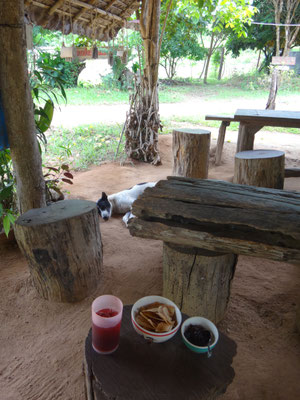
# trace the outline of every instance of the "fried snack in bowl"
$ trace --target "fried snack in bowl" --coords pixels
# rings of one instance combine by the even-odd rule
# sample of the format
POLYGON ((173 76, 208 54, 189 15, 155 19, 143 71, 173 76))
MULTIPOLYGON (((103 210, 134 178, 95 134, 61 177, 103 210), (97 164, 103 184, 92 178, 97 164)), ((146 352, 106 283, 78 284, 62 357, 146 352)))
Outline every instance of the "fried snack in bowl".
POLYGON ((131 314, 132 325, 137 333, 141 335, 146 339, 158 343, 165 342, 173 337, 179 329, 182 319, 181 313, 178 307, 170 300, 161 296, 146 296, 137 301, 132 307, 131 314))

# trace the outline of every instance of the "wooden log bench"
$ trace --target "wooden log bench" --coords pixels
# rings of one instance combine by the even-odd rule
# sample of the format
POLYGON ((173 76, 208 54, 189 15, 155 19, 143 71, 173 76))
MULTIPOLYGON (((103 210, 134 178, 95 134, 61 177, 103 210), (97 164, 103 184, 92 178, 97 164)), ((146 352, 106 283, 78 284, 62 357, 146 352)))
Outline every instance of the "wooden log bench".
POLYGON ((220 125, 217 143, 215 158, 215 165, 218 166, 221 164, 221 160, 224 143, 225 137, 226 129, 230 124, 231 122, 235 121, 234 117, 218 115, 206 115, 204 120, 210 120, 221 121, 221 125, 220 125))
MULTIPOLYGON (((168 180, 159 181, 155 187, 148 190, 133 204, 133 212, 136 217, 129 224, 130 235, 152 239, 161 240, 179 251, 181 247, 190 247, 221 254, 238 254, 294 263, 300 263, 300 194, 281 190, 242 185, 221 181, 196 179, 176 177, 169 177, 168 180)), ((175 285, 177 292, 176 296, 185 298, 188 287, 194 287, 194 292, 189 301, 200 303, 203 296, 203 290, 209 296, 209 300, 203 304, 213 303, 218 306, 218 290, 211 290, 212 281, 204 276, 200 292, 200 287, 193 279, 197 265, 193 263, 187 266, 185 286, 179 286, 176 267, 169 274, 163 272, 164 285, 175 285), (197 295, 197 286, 199 291, 197 295)), ((231 277, 227 275, 219 285, 227 285, 231 277)), ((209 308, 204 308, 202 314, 211 313, 209 308)), ((225 298, 221 301, 225 302, 229 300, 225 298)))

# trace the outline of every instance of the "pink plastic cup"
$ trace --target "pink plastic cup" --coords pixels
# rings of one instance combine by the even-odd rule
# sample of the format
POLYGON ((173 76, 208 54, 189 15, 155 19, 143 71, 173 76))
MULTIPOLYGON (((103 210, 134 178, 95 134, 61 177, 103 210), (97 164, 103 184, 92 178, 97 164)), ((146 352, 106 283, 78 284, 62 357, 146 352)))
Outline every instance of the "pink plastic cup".
POLYGON ((119 345, 121 321, 122 320, 123 304, 120 299, 112 295, 104 295, 95 299, 92 304, 92 346, 95 351, 101 354, 108 354, 112 353, 117 349, 119 345))

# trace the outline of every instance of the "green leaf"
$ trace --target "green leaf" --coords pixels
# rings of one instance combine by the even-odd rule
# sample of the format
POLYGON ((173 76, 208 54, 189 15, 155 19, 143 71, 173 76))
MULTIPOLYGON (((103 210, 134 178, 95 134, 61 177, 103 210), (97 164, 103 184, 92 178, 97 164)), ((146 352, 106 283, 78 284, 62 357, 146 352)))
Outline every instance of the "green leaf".
POLYGON ((10 229, 10 221, 8 215, 6 215, 3 219, 3 228, 6 235, 8 238, 8 236, 10 229))
POLYGON ((16 217, 12 214, 9 212, 7 214, 8 219, 9 219, 11 224, 15 224, 14 223, 16 219, 16 217))
POLYGON ((43 109, 40 109, 43 111, 41 111, 43 115, 41 115, 39 120, 36 125, 39 130, 39 131, 43 133, 47 131, 51 124, 53 116, 54 110, 54 105, 52 101, 51 100, 47 100, 43 109))

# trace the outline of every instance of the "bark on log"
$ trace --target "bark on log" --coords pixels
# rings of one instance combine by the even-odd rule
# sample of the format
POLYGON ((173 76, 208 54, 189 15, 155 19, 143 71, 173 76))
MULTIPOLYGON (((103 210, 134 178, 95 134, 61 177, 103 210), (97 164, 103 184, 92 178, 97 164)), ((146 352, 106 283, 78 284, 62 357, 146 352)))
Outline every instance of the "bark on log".
MULTIPOLYGON (((179 305, 183 311, 191 315, 202 315, 218 323, 225 315, 226 310, 230 295, 230 285, 234 272, 237 256, 233 255, 202 257, 198 254, 199 250, 194 250, 189 247, 183 247, 177 251, 165 242, 163 249, 163 290, 165 297, 169 298, 179 305), (193 271, 193 276, 191 273, 191 268, 193 271)), ((206 179, 208 176, 209 152, 211 135, 210 131, 190 129, 173 130, 173 175, 177 175, 192 178, 201 178, 206 179)))
POLYGON ((183 312, 189 315, 200 315, 217 323, 224 317, 230 296, 231 283, 233 278, 237 261, 237 256, 233 254, 222 254, 201 250, 199 248, 185 247, 164 243, 163 260, 163 295, 173 300, 183 312))
POLYGON ((23 213, 32 208, 44 207, 46 205, 45 190, 45 184, 42 171, 42 163, 36 135, 36 130, 33 113, 33 105, 28 78, 28 70, 26 60, 26 47, 24 17, 24 0, 12 0, 10 1, 1 1, 0 12, 0 92, 2 100, 15 177, 16 177, 16 183, 19 212, 23 213))
POLYGON ((235 183, 255 186, 279 189, 283 189, 285 172, 284 166, 285 162, 285 152, 274 150, 252 150, 250 151, 245 151, 236 153, 235 158, 234 177, 233 182, 235 183))
POLYGON ((255 135, 263 126, 259 125, 256 126, 252 124, 251 125, 247 123, 243 122, 240 122, 239 128, 237 145, 236 152, 239 152, 243 151, 252 150, 254 145, 254 141, 255 135))
POLYGON ((172 145, 173 155, 173 175, 180 176, 205 179, 208 175, 209 153, 211 132, 209 131, 197 129, 178 129, 173 131, 173 141, 172 145))
POLYGON ((161 181, 153 188, 147 190, 133 205, 133 214, 138 216, 129 223, 130 233, 134 236, 156 239, 174 243, 184 246, 188 245, 222 253, 242 254, 281 261, 299 263, 300 259, 300 194, 286 191, 234 184, 228 182, 169 177, 167 181, 161 181))
POLYGON ((102 268, 102 245, 97 208, 94 202, 78 200, 65 200, 53 204, 45 208, 33 209, 20 216, 15 225, 15 232, 18 243, 29 264, 30 271, 33 282, 39 294, 45 299, 64 302, 73 302, 81 300, 90 294, 92 290, 96 288, 99 282, 102 268))

